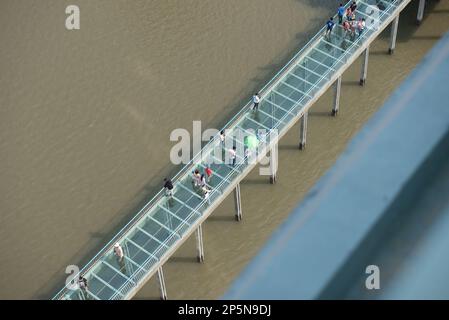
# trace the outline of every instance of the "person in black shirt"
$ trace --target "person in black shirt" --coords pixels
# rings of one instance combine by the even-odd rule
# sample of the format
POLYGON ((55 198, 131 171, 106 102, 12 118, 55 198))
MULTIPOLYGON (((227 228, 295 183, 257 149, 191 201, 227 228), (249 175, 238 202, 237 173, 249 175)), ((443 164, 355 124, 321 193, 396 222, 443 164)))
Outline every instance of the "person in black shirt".
POLYGON ((83 277, 80 275, 79 277, 78 284, 80 288, 80 289, 84 290, 88 289, 88 284, 87 279, 83 277))
POLYGON ((171 180, 167 178, 165 178, 164 181, 164 188, 169 191, 173 190, 173 188, 174 188, 171 180))
POLYGON ((78 281, 78 285, 82 293, 82 295, 83 299, 88 300, 90 299, 90 297, 88 293, 88 283, 87 279, 80 275, 78 281))
POLYGON ((168 198, 168 205, 171 206, 173 198, 173 191, 174 187, 172 182, 170 179, 166 178, 164 180, 164 187, 166 195, 168 198))

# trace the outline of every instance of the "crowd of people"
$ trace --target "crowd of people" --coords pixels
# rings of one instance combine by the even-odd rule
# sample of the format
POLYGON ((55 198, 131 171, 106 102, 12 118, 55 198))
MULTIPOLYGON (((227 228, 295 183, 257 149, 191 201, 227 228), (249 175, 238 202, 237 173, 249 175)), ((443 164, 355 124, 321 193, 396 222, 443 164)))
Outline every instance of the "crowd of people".
MULTIPOLYGON (((366 23, 365 18, 359 17, 357 20, 356 14, 357 8, 357 4, 355 0, 346 8, 341 2, 337 10, 338 22, 342 27, 344 31, 344 36, 345 38, 348 34, 353 40, 356 35, 361 36, 363 32, 366 27, 366 23)), ((334 19, 332 16, 326 23, 326 32, 325 36, 330 39, 333 29, 335 25, 334 19)))

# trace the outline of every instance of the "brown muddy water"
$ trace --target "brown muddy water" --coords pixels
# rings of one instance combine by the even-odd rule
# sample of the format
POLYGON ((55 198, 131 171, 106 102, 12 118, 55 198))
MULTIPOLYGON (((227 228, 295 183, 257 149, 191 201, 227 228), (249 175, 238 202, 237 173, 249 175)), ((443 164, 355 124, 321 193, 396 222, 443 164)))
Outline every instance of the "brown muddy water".
MULTIPOLYGON (((137 210, 140 206, 159 190, 163 177, 177 171, 169 159, 169 133, 176 128, 192 129, 192 120, 201 120, 203 128, 220 128, 256 90, 262 86, 318 29, 334 9, 335 0, 152 0, 1 0, 0 5, 0 201, 0 298, 48 299, 64 284, 64 269, 68 264, 85 264, 137 210), (81 31, 65 30, 65 7, 75 3, 81 8, 81 31)), ((218 299, 242 269, 317 180, 334 162, 348 141, 384 101, 449 27, 449 1, 438 2, 430 1, 422 26, 415 26, 416 3, 409 6, 401 17, 396 54, 387 56, 388 30, 371 48, 367 85, 363 88, 358 85, 360 60, 344 74, 340 115, 336 118, 329 117, 332 96, 329 92, 316 103, 309 116, 308 144, 305 151, 297 151, 298 129, 293 129, 281 140, 279 182, 272 186, 254 170, 242 184, 243 222, 233 221, 233 198, 226 199, 204 225, 205 264, 196 263, 194 238, 187 241, 164 268, 169 299, 218 299)), ((159 293, 154 278, 136 295, 139 300, 157 298, 159 293)))

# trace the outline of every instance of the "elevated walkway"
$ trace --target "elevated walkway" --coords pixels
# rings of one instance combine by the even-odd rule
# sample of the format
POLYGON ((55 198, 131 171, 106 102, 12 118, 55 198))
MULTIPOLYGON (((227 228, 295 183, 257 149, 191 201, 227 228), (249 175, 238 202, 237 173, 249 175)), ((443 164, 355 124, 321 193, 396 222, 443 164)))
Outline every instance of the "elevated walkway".
MULTIPOLYGON (((217 134, 172 180, 175 186, 173 197, 168 198, 162 190, 142 208, 130 222, 120 230, 106 246, 81 270, 80 274, 88 280, 89 286, 87 291, 74 290, 64 287, 53 299, 130 299, 154 274, 158 275, 162 298, 167 299, 162 266, 190 235, 195 233, 198 241, 198 260, 203 261, 204 257, 201 225, 213 211, 233 191, 236 202, 236 220, 242 219, 242 215, 239 182, 257 165, 238 153, 236 165, 216 161, 209 165, 215 174, 209 184, 211 191, 206 197, 192 186, 192 173, 196 168, 203 172, 209 160, 216 158, 216 151, 223 148, 220 138, 217 134), (124 250, 124 260, 120 264, 113 253, 113 245, 119 242, 124 250)), ((275 183, 277 169, 276 156, 277 142, 297 121, 302 120, 298 148, 303 149, 306 144, 307 122, 308 110, 330 86, 335 85, 335 97, 332 112, 335 116, 338 112, 342 73, 361 55, 364 55, 360 84, 364 84, 367 76, 369 45, 392 22, 391 41, 389 51, 394 52, 399 14, 412 0, 358 0, 356 18, 366 18, 366 27, 361 35, 346 35, 342 27, 337 23, 330 37, 324 37, 326 29, 322 28, 278 73, 259 91, 261 99, 258 112, 251 110, 252 104, 248 102, 225 126, 227 136, 233 136, 238 131, 251 135, 260 130, 265 131, 266 143, 258 152, 258 161, 271 152, 271 159, 269 173, 271 182, 275 183)), ((231 143, 238 148, 245 149, 244 137, 240 134, 236 134, 231 143)), ((419 8, 424 8, 424 0, 419 0, 423 5, 419 8)), ((338 23, 338 18, 334 16, 334 21, 338 23)))

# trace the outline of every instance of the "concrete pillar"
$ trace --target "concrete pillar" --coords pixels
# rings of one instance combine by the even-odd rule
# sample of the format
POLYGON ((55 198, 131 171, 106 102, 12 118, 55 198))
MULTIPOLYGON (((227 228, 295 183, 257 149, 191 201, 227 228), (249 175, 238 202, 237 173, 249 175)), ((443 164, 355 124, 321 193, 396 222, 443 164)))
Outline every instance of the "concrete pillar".
POLYGON ((308 112, 305 112, 302 117, 301 119, 300 128, 300 136, 299 149, 301 150, 305 149, 306 143, 307 130, 308 112))
POLYGON ((364 85, 366 81, 368 68, 369 49, 369 45, 365 50, 363 54, 362 61, 362 66, 360 80, 360 85, 364 85))
POLYGON ((393 54, 395 49, 396 44, 397 34, 399 19, 399 14, 398 14, 391 24, 390 43, 389 50, 389 54, 393 54))
POLYGON ((235 206, 236 210, 235 217, 237 221, 241 221, 242 217, 241 198, 240 188, 240 184, 238 183, 235 188, 234 190, 235 206))
POLYGON ((418 8, 417 19, 417 24, 420 25, 422 21, 424 13, 425 5, 425 0, 420 0, 418 8))
POLYGON ((161 300, 167 300, 167 294, 164 277, 162 267, 160 267, 157 272, 158 273, 159 287, 161 296, 161 300))
POLYGON ((278 165, 277 160, 278 162, 278 145, 279 144, 275 143, 270 152, 270 183, 272 184, 276 183, 277 177, 277 173, 278 165))
POLYGON ((197 229, 196 233, 197 243, 197 254, 198 252, 197 259, 199 263, 205 262, 204 261, 204 253, 203 238, 202 229, 202 225, 200 224, 197 229))
POLYGON ((342 76, 341 76, 335 81, 334 88, 334 103, 332 111, 332 115, 335 116, 336 116, 339 110, 340 95, 341 91, 341 86, 342 76))

